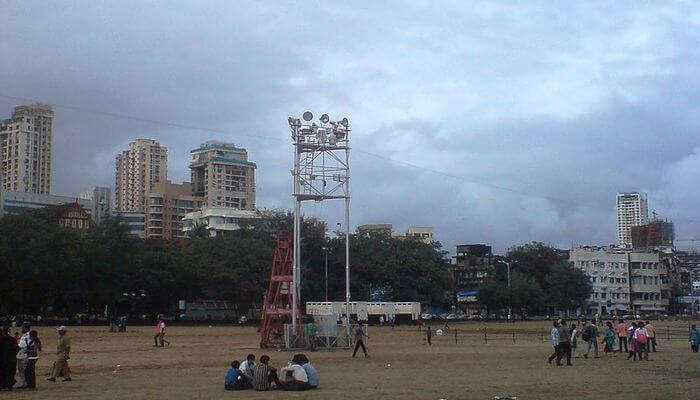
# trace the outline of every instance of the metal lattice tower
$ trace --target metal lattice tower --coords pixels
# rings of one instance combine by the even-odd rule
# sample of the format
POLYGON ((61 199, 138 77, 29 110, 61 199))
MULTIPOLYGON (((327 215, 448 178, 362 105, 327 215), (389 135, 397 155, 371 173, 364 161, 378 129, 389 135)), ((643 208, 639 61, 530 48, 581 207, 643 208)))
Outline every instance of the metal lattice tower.
POLYGON ((288 233, 279 233, 271 270, 271 277, 268 289, 265 295, 261 327, 261 335, 260 348, 270 348, 277 344, 281 343, 282 331, 285 322, 289 322, 290 316, 298 313, 298 308, 293 306, 292 293, 291 289, 293 281, 292 272, 292 250, 288 238, 288 233), (297 310, 295 314, 292 310, 297 310))
MULTIPOLYGON (((294 150, 294 168, 292 172, 294 183, 293 196, 295 200, 294 219, 293 307, 297 309, 299 298, 299 284, 301 229, 300 223, 302 202, 311 200, 319 202, 324 200, 345 199, 346 295, 346 304, 350 302, 349 273, 350 264, 349 257, 349 240, 350 218, 349 214, 350 198, 350 185, 349 145, 350 131, 348 118, 344 118, 340 121, 331 121, 327 114, 323 114, 317 122, 312 122, 314 118, 310 111, 305 111, 301 119, 289 117, 288 122, 290 127, 294 150)), ((296 329, 296 315, 293 315, 292 324, 296 329)), ((349 324, 349 305, 346 316, 349 324)))

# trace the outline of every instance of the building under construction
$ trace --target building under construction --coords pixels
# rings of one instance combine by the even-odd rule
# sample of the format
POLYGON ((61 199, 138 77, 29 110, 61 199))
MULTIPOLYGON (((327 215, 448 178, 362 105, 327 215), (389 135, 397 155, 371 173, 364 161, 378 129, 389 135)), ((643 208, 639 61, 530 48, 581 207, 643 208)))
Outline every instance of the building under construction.
POLYGON ((648 224, 631 227, 632 248, 638 249, 665 246, 672 247, 674 239, 674 226, 672 222, 659 220, 656 220, 648 224))

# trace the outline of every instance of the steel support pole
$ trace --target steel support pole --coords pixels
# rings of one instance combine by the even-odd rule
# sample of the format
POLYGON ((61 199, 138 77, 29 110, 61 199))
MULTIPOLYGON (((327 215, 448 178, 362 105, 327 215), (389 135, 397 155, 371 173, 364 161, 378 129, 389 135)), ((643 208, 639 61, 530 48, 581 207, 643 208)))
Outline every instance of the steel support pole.
POLYGON ((326 247, 325 250, 325 285, 324 283, 325 289, 325 302, 328 302, 328 247, 326 247))
POLYGON ((345 200, 345 252, 346 274, 346 316, 348 324, 348 338, 350 335, 350 310, 349 306, 350 302, 350 245, 349 241, 350 223, 350 197, 349 156, 349 147, 347 147, 345 152, 346 154, 346 167, 348 172, 346 177, 345 188, 346 193, 345 200))
POLYGON ((293 277, 292 287, 288 288, 292 291, 292 324, 293 330, 296 336, 297 318, 297 314, 296 314, 298 299, 298 275, 300 255, 300 239, 301 235, 300 218, 300 212, 301 204, 298 196, 300 188, 299 179, 300 168, 299 163, 299 148, 295 145, 294 149, 295 153, 294 158, 294 199, 295 203, 294 214, 294 227, 293 250, 293 277))

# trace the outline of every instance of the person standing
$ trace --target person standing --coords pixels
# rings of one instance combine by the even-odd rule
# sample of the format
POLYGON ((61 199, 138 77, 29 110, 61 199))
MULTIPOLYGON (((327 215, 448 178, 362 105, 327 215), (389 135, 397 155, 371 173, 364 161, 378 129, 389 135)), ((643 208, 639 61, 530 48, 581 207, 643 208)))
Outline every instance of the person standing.
POLYGON ((551 364, 552 360, 554 360, 558 355, 560 351, 559 338, 559 332, 558 327, 559 325, 557 321, 553 321, 553 327, 550 333, 551 342, 553 349, 553 353, 548 359, 548 363, 551 364))
POLYGON ((566 325, 566 320, 560 320, 559 327, 557 328, 559 333, 559 340, 560 350, 556 360, 557 365, 561 365, 561 359, 566 356, 567 362, 567 366, 572 366, 571 359, 570 331, 566 325))
POLYGON ((5 325, 0 333, 0 390, 11 390, 15 383, 15 375, 17 368, 17 358, 16 358, 19 348, 14 337, 10 335, 10 327, 5 325))
POLYGON ((616 343, 615 338, 617 336, 615 330, 614 330, 611 322, 607 320, 606 325, 606 329, 604 333, 603 343, 605 344, 604 351, 606 353, 615 352, 615 347, 616 343))
POLYGON ((166 326, 164 320, 163 322, 162 316, 159 315, 158 318, 155 329, 154 342, 154 347, 158 347, 160 343, 160 347, 164 347, 164 342, 165 342, 164 338, 166 326))
POLYGON ((627 359, 634 358, 634 362, 637 358, 637 345, 634 334, 637 328, 636 322, 632 322, 627 329, 627 335, 629 346, 629 353, 627 359))
POLYGON ((644 360, 648 361, 649 359, 648 338, 648 334, 645 327, 644 323, 640 321, 637 328, 634 333, 634 338, 637 346, 637 350, 639 358, 639 361, 642 361, 642 356, 644 356, 644 360))
POLYGON ((315 351, 316 335, 316 327, 314 323, 314 321, 312 317, 310 317, 306 325, 306 334, 308 347, 309 351, 315 351))
POLYGON ((71 344, 71 340, 66 334, 66 326, 60 326, 57 330, 59 335, 57 343, 57 355, 51 375, 47 380, 50 381, 55 381, 57 376, 63 376, 63 382, 71 381, 70 370, 68 362, 70 358, 71 344))
POLYGON ((699 349, 700 341, 700 330, 695 326, 697 325, 693 324, 692 325, 689 332, 689 341, 691 345, 691 348, 692 352, 698 353, 699 349))
POLYGON ((355 345, 352 357, 354 358, 359 348, 361 347, 365 356, 365 358, 368 357, 367 351, 364 342, 364 338, 369 338, 365 333, 360 323, 358 323, 355 331, 355 335, 356 345, 355 345))
POLYGON ((646 350, 649 350, 649 345, 652 352, 656 352, 656 339, 655 330, 653 326, 651 325, 649 321, 646 321, 645 326, 646 331, 647 329, 648 345, 648 349, 646 350))
POLYGON ((41 342, 38 336, 38 332, 32 329, 29 333, 29 342, 27 346, 27 365, 25 369, 25 380, 27 389, 36 389, 36 364, 38 360, 41 349, 41 342))
POLYGON ((27 352, 28 347, 30 338, 29 337, 30 325, 28 322, 24 322, 21 327, 22 335, 18 342, 19 350, 16 357, 17 361, 17 369, 18 381, 19 385, 16 389, 24 389, 27 387, 25 378, 26 374, 26 367, 28 363, 28 359, 27 352))
POLYGON ((426 332, 427 345, 432 346, 432 341, 431 343, 432 337, 432 330, 430 325, 428 325, 426 332))
POLYGON ((623 319, 619 319, 619 322, 617 326, 617 333, 619 344, 619 352, 623 352, 623 344, 624 346, 624 351, 628 353, 627 331, 627 327, 623 319))
POLYGON ((578 337, 580 334, 580 330, 574 322, 573 324, 572 322, 570 331, 571 333, 570 339, 571 347, 571 351, 574 358, 579 358, 578 353, 579 346, 578 345, 578 337))
POLYGON ((584 339, 587 343, 587 349, 585 355, 584 353, 584 358, 587 358, 592 346, 594 349, 594 358, 599 358, 598 342, 599 333, 596 324, 596 320, 591 320, 590 324, 587 325, 584 331, 584 339))

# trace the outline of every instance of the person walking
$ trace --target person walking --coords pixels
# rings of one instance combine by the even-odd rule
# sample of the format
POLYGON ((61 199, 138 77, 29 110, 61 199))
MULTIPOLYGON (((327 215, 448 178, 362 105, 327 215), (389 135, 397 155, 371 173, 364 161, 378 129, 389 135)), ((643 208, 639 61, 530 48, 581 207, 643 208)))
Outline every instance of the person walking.
POLYGON ((584 355, 584 358, 587 358, 592 346, 594 349, 594 358, 599 358, 598 342, 598 338, 599 334, 596 324, 596 320, 591 320, 584 330, 583 338, 587 343, 587 349, 584 355))
POLYGON ((650 324, 650 321, 646 321, 645 326, 646 331, 647 329, 648 343, 648 351, 649 349, 649 345, 652 352, 656 352, 656 338, 655 331, 654 327, 650 324))
MULTIPOLYGON (((549 364, 557 357, 560 351, 559 339, 560 339, 559 335, 559 331, 558 329, 559 325, 557 321, 553 321, 553 328, 551 329, 550 336, 551 342, 553 349, 553 354, 549 356, 548 361, 549 364)), ((559 363, 556 365, 560 365, 559 363)))
POLYGON ((698 353, 699 349, 700 341, 700 330, 695 326, 697 325, 693 324, 692 325, 689 332, 689 341, 691 345, 691 348, 692 352, 698 353))
POLYGON ((314 322, 313 317, 309 317, 309 319, 305 327, 308 347, 309 352, 310 351, 315 351, 316 337, 316 327, 314 322))
POLYGON ((16 357, 19 350, 18 344, 14 337, 10 335, 10 327, 5 325, 0 333, 0 390, 12 390, 15 383, 15 375, 17 368, 17 359, 16 357))
POLYGON ((615 339, 617 335, 615 331, 611 322, 607 320, 606 325, 606 329, 604 333, 603 344, 604 342, 604 353, 608 353, 615 352, 616 341, 615 339))
POLYGON ((60 326, 57 330, 58 334, 56 358, 51 375, 47 380, 50 381, 55 381, 58 376, 63 376, 63 382, 71 381, 70 370, 68 362, 70 358, 71 342, 70 338, 66 334, 66 326, 60 326))
POLYGON ((624 346, 624 351, 628 353, 627 330, 627 326, 624 321, 623 319, 619 319, 619 322, 617 326, 617 333, 619 344, 619 352, 623 352, 623 344, 624 346))
POLYGON ((361 325, 358 320, 357 327, 355 331, 355 335, 356 345, 355 345, 352 357, 354 358, 359 348, 361 347, 365 356, 365 358, 368 357, 367 351, 364 342, 364 338, 369 338, 365 333, 361 325))
POLYGON ((567 366, 572 366, 571 359, 570 333, 565 320, 560 320, 558 329, 559 335, 559 341, 560 349, 559 353, 556 358, 557 365, 561 365, 561 359, 566 356, 567 362, 567 366))
POLYGON ((429 346, 433 346, 432 345, 431 341, 433 333, 429 324, 426 331, 426 335, 427 343, 429 346))
POLYGON ((27 389, 36 389, 36 364, 38 360, 41 349, 41 342, 38 336, 38 332, 32 329, 29 333, 29 342, 27 346, 27 365, 25 369, 25 380, 27 389))
POLYGON ((28 362, 28 358, 27 351, 30 339, 29 334, 30 329, 30 325, 28 322, 24 322, 21 327, 22 335, 18 342, 19 350, 16 356, 17 362, 17 374, 19 386, 18 385, 17 389, 26 389, 27 387, 25 378, 26 374, 26 369, 28 362))

